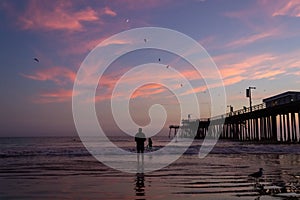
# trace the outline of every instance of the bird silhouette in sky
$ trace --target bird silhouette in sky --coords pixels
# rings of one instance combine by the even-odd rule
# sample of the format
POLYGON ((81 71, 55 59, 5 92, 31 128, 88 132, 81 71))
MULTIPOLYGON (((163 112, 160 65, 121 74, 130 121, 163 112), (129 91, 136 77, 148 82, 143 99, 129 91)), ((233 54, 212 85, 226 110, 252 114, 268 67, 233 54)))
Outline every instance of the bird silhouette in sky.
POLYGON ((35 57, 36 58, 33 58, 34 61, 39 62, 39 59, 35 57))

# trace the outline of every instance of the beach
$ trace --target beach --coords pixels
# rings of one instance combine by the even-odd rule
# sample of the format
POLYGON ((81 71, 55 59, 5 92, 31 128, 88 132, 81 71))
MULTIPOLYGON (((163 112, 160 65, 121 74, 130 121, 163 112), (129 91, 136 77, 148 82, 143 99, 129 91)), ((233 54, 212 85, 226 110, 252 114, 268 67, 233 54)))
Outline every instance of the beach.
MULTIPOLYGON (((198 156, 198 151, 202 141, 195 141, 190 149, 175 162, 163 169, 148 173, 126 173, 109 168, 91 156, 83 146, 79 139, 70 137, 58 137, 44 138, 0 138, 0 199, 130 199, 243 199, 247 200, 262 199, 281 199, 281 198, 268 195, 261 195, 254 190, 255 181, 247 175, 256 171, 261 167, 264 168, 264 175, 259 181, 266 184, 274 184, 279 185, 293 181, 292 175, 299 174, 300 158, 300 148, 298 144, 261 144, 226 141, 219 141, 211 153, 201 160, 198 156)), ((127 140, 117 140, 114 142, 126 149, 134 147, 134 142, 127 140)), ((160 146, 166 142, 155 139, 154 146, 160 146)))
POLYGON ((79 1, 0 0, 1 65, 0 142, 0 200, 176 200, 258 200, 300 198, 300 0, 203 0, 177 1, 165 0, 131 1, 127 0, 111 1, 107 0, 79 1))

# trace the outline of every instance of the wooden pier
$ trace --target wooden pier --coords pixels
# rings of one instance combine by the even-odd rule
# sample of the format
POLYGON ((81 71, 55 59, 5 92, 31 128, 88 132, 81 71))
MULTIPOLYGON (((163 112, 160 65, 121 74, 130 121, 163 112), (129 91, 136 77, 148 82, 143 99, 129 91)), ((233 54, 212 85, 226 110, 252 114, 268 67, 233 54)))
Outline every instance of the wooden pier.
POLYGON ((299 142, 300 122, 300 101, 296 101, 287 104, 274 106, 266 108, 264 104, 262 104, 255 106, 252 112, 248 111, 242 111, 242 110, 227 114, 223 128, 220 138, 228 139, 232 139, 244 141, 244 140, 259 141, 270 141, 293 142, 299 142))
POLYGON ((291 101, 287 103, 276 105, 269 105, 265 103, 253 106, 250 108, 246 108, 228 113, 208 119, 186 120, 182 120, 182 125, 179 129, 180 135, 186 137, 194 137, 200 139, 207 136, 212 137, 218 137, 221 139, 229 139, 241 141, 255 141, 278 142, 292 142, 296 143, 300 141, 300 99, 295 100, 291 99, 291 101))

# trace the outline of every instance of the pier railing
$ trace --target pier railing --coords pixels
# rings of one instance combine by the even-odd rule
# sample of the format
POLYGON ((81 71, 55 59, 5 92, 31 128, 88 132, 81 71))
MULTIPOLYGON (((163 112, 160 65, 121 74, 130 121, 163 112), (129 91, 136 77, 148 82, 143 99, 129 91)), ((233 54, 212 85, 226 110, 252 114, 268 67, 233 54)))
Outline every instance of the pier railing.
MULTIPOLYGON (((223 118, 225 118, 238 115, 242 114, 249 113, 251 112, 251 108, 249 107, 243 107, 245 108, 241 109, 231 112, 228 112, 224 114, 212 117, 211 120, 215 120, 223 118)), ((266 107, 265 103, 260 103, 262 104, 259 104, 252 106, 252 112, 255 111, 265 109, 266 107)))

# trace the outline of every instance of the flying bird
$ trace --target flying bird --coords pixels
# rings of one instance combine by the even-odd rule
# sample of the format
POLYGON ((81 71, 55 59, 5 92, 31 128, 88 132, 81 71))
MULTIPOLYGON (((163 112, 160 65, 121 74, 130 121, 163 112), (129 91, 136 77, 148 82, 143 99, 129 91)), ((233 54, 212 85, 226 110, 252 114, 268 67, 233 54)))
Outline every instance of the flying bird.
POLYGON ((34 61, 39 62, 39 59, 35 57, 34 59, 33 57, 34 61))
POLYGON ((261 177, 262 177, 263 173, 263 168, 260 168, 259 171, 256 172, 248 175, 249 177, 253 177, 253 178, 257 179, 261 177))

